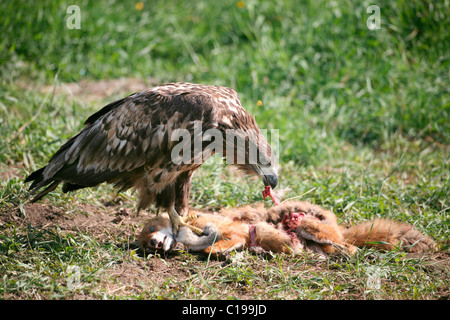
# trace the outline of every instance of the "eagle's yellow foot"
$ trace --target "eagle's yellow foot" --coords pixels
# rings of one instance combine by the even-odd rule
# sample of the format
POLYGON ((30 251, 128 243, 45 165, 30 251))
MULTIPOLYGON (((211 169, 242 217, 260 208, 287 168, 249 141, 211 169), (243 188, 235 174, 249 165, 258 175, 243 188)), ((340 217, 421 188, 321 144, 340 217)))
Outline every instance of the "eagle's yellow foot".
POLYGON ((173 232, 174 234, 178 234, 179 229, 181 226, 185 226, 190 228, 193 232, 200 236, 201 234, 202 236, 202 231, 201 229, 194 226, 189 225, 187 222, 191 221, 191 220, 196 217, 191 216, 183 217, 179 216, 179 215, 173 207, 172 209, 169 213, 169 215, 172 225, 173 232))

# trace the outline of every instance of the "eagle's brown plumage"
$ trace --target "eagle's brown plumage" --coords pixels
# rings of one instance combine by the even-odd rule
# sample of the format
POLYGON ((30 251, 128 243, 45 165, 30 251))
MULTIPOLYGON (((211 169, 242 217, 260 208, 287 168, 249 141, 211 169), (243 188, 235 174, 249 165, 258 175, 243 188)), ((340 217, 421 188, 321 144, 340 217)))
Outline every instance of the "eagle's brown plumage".
MULTIPOLYGON (((112 183, 122 191, 133 187, 139 191, 138 209, 144 209, 153 204, 164 210, 174 209, 181 215, 186 215, 188 208, 188 197, 190 193, 192 174, 205 161, 175 164, 171 157, 172 150, 179 141, 171 141, 171 134, 177 129, 187 129, 194 140, 194 128, 196 121, 201 121, 202 135, 209 129, 216 129, 225 136, 227 129, 239 129, 246 135, 245 162, 237 165, 248 173, 258 174, 267 186, 275 187, 277 183, 277 175, 273 155, 270 147, 261 133, 253 117, 244 110, 236 92, 230 88, 186 83, 171 83, 148 89, 142 92, 133 94, 106 106, 88 118, 83 129, 76 135, 67 141, 52 157, 46 166, 32 173, 25 181, 34 181, 30 187, 31 192, 48 187, 35 196, 34 201, 39 200, 63 182, 63 192, 94 186, 104 182, 112 183), (267 165, 248 164, 248 145, 257 145, 267 165)), ((212 142, 204 141, 200 147, 204 152, 212 142)), ((225 139, 223 139, 223 156, 227 157, 225 139)), ((235 158, 238 151, 234 148, 235 158)), ((195 156, 193 147, 192 158, 195 156)))

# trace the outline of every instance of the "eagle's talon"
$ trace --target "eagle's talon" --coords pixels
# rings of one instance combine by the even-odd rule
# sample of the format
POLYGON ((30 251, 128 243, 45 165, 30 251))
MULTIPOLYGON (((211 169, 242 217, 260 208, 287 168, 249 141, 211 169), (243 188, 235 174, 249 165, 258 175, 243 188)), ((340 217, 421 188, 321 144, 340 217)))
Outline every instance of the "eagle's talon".
POLYGON ((192 231, 198 235, 201 235, 203 231, 199 228, 192 226, 187 223, 188 221, 192 220, 192 217, 186 216, 188 217, 181 217, 173 207, 169 215, 171 220, 173 233, 174 235, 178 234, 180 226, 184 226, 189 227, 192 231))
POLYGON ((203 230, 194 226, 188 225, 187 225, 191 230, 199 236, 202 236, 203 234, 203 230))

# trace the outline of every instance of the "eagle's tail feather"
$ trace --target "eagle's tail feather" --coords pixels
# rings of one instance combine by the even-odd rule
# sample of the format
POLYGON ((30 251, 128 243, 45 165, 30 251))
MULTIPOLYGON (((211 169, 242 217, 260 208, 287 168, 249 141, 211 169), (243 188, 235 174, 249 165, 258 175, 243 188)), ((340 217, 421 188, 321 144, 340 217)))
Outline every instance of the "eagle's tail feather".
MULTIPOLYGON (((52 191, 59 185, 60 181, 53 181, 53 183, 34 197, 31 201, 31 202, 35 202, 39 200, 52 191)), ((33 192, 32 190, 31 194, 33 192)))
POLYGON ((42 191, 33 198, 30 202, 35 202, 39 200, 47 194, 52 191, 57 187, 60 182, 59 180, 47 179, 44 178, 43 173, 46 167, 44 167, 37 170, 30 174, 23 182, 32 182, 32 183, 28 190, 29 191, 28 195, 31 195, 35 193, 40 189, 44 187, 49 186, 44 190, 42 191))
POLYGON ((24 181, 25 182, 32 182, 32 183, 28 190, 29 192, 28 194, 29 196, 35 193, 40 189, 45 187, 50 184, 52 184, 51 185, 34 197, 31 201, 34 202, 40 199, 48 193, 56 188, 56 187, 59 183, 59 181, 55 181, 52 179, 45 179, 43 173, 46 167, 45 166, 30 174, 24 181))
POLYGON ((25 182, 29 182, 33 181, 33 182, 29 188, 29 191, 33 190, 39 184, 44 181, 43 172, 46 168, 44 165, 44 167, 37 170, 30 174, 24 181, 25 182))

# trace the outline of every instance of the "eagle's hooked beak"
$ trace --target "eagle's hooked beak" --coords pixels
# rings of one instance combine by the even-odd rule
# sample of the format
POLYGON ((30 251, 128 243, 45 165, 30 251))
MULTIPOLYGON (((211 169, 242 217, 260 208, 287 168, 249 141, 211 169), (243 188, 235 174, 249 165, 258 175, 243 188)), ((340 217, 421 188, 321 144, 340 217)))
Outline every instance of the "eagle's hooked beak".
POLYGON ((264 184, 266 187, 269 186, 273 189, 277 186, 278 182, 278 176, 275 174, 271 174, 269 175, 263 175, 262 177, 264 184))
POLYGON ((263 192, 263 196, 264 200, 267 196, 270 196, 275 204, 278 205, 279 201, 276 196, 272 191, 278 184, 278 176, 277 171, 275 166, 268 166, 264 167, 258 166, 253 166, 254 169, 262 179, 265 186, 265 188, 263 192))
POLYGON ((273 190, 278 184, 278 175, 277 170, 275 166, 269 166, 256 165, 252 166, 253 170, 258 174, 260 178, 262 178, 263 182, 265 186, 266 187, 270 186, 273 190))

